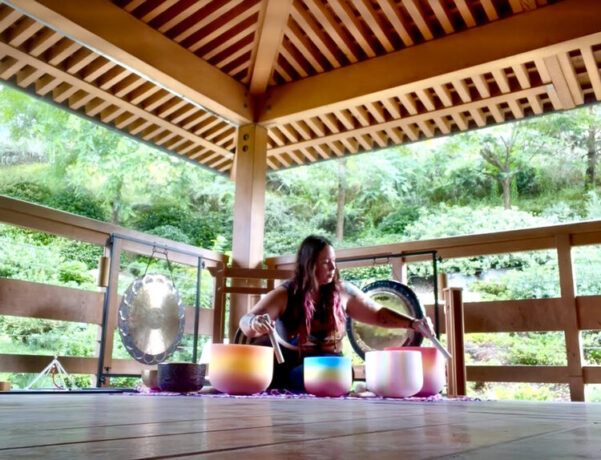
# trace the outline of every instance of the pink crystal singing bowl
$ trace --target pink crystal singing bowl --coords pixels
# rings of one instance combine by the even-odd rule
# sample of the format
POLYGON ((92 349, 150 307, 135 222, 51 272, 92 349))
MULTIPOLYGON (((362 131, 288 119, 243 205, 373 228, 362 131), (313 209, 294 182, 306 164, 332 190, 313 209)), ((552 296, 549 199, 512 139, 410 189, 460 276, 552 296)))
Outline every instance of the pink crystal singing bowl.
POLYGON ((412 396, 419 392, 423 384, 422 354, 418 351, 394 350, 380 350, 376 351, 370 351, 365 353, 365 363, 366 385, 368 390, 379 396, 400 398, 412 396))
POLYGON ((303 374, 305 390, 309 393, 318 396, 322 396, 337 397, 346 394, 350 391, 352 384, 352 366, 350 357, 326 356, 320 356, 316 357, 304 357, 303 374))
POLYGON ((239 395, 252 394, 266 390, 271 382, 273 375, 274 352, 272 347, 237 344, 212 344, 209 363, 209 379, 212 386, 220 392, 239 395))
POLYGON ((398 350, 419 351, 422 355, 423 377, 423 385, 421 389, 416 395, 421 397, 437 395, 442 390, 446 382, 446 361, 441 352, 434 347, 391 347, 384 350, 398 350))

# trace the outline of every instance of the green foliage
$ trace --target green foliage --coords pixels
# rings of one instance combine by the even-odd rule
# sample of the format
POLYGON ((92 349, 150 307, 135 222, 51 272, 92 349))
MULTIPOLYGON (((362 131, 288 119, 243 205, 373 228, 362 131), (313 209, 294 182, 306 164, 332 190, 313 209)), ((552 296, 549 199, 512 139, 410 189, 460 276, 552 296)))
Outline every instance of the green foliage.
POLYGON ((30 202, 45 205, 49 205, 51 202, 52 192, 47 186, 38 183, 26 181, 27 182, 20 182, 4 184, 0 185, 0 194, 30 202))
POLYGON ((69 187, 55 193, 48 204, 53 208, 102 221, 106 221, 108 216, 107 211, 90 192, 81 188, 69 187))
POLYGON ((502 300, 559 297, 559 281, 557 267, 553 265, 532 265, 526 270, 508 270, 497 278, 487 281, 476 281, 470 285, 470 289, 482 294, 482 300, 502 300))

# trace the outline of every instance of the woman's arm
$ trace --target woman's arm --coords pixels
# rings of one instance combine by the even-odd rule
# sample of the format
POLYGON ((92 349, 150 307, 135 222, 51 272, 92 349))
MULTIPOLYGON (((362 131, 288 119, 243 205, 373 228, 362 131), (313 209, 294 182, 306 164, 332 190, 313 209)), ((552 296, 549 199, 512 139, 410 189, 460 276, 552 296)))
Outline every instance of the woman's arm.
POLYGON ((281 286, 267 293, 251 310, 240 319, 239 326, 242 331, 246 336, 251 338, 267 334, 270 330, 266 325, 257 320, 257 317, 264 314, 268 314, 272 322, 282 315, 286 307, 288 297, 286 288, 281 286))
POLYGON ((427 318, 418 319, 395 311, 379 304, 370 298, 359 289, 350 283, 344 283, 344 289, 347 297, 346 304, 346 310, 348 315, 357 321, 378 326, 389 328, 408 328, 419 331, 420 325, 425 325, 426 329, 434 333, 430 320, 427 318))

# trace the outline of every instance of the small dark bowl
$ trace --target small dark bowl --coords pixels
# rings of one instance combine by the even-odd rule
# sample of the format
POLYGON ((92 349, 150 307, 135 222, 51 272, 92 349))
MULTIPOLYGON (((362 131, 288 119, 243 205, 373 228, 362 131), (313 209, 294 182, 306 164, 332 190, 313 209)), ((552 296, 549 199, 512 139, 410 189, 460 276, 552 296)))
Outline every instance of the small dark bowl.
POLYGON ((204 384, 206 369, 206 364, 202 364, 178 362, 172 363, 162 363, 158 365, 158 385, 161 391, 186 393, 189 392, 195 392, 201 390, 204 384))

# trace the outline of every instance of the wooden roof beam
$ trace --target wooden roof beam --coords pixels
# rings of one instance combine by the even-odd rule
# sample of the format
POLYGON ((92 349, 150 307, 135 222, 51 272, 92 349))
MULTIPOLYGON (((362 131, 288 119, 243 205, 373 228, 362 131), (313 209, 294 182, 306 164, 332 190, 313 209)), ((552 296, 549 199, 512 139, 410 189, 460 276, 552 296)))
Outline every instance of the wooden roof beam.
POLYGON ((250 89, 250 94, 263 94, 266 89, 279 51, 282 43, 284 32, 291 9, 292 4, 292 0, 263 0, 264 6, 264 12, 262 16, 262 21, 257 32, 258 38, 258 46, 251 72, 250 89))
POLYGON ((499 68, 511 67, 518 60, 526 62, 573 49, 576 43, 570 41, 589 35, 587 39, 592 45, 601 35, 601 3, 597 0, 566 0, 554 4, 479 27, 473 28, 428 42, 317 75, 269 89, 267 95, 267 104, 270 110, 261 114, 258 121, 280 123, 342 109, 352 105, 356 106, 391 97, 420 88, 430 88, 436 84, 459 80, 471 75, 487 73, 492 62, 499 68), (428 62, 427 66, 415 65, 416 62, 428 62), (388 69, 403 69, 403 72, 392 72, 388 69), (506 37, 502 42, 497 37, 506 37))
POLYGON ((11 0, 5 2, 39 21, 114 60, 147 78, 197 104, 236 123, 247 123, 252 119, 245 87, 235 80, 201 59, 194 59, 190 52, 137 19, 130 14, 111 2, 100 0, 88 0, 84 2, 66 2, 62 0, 11 0))

